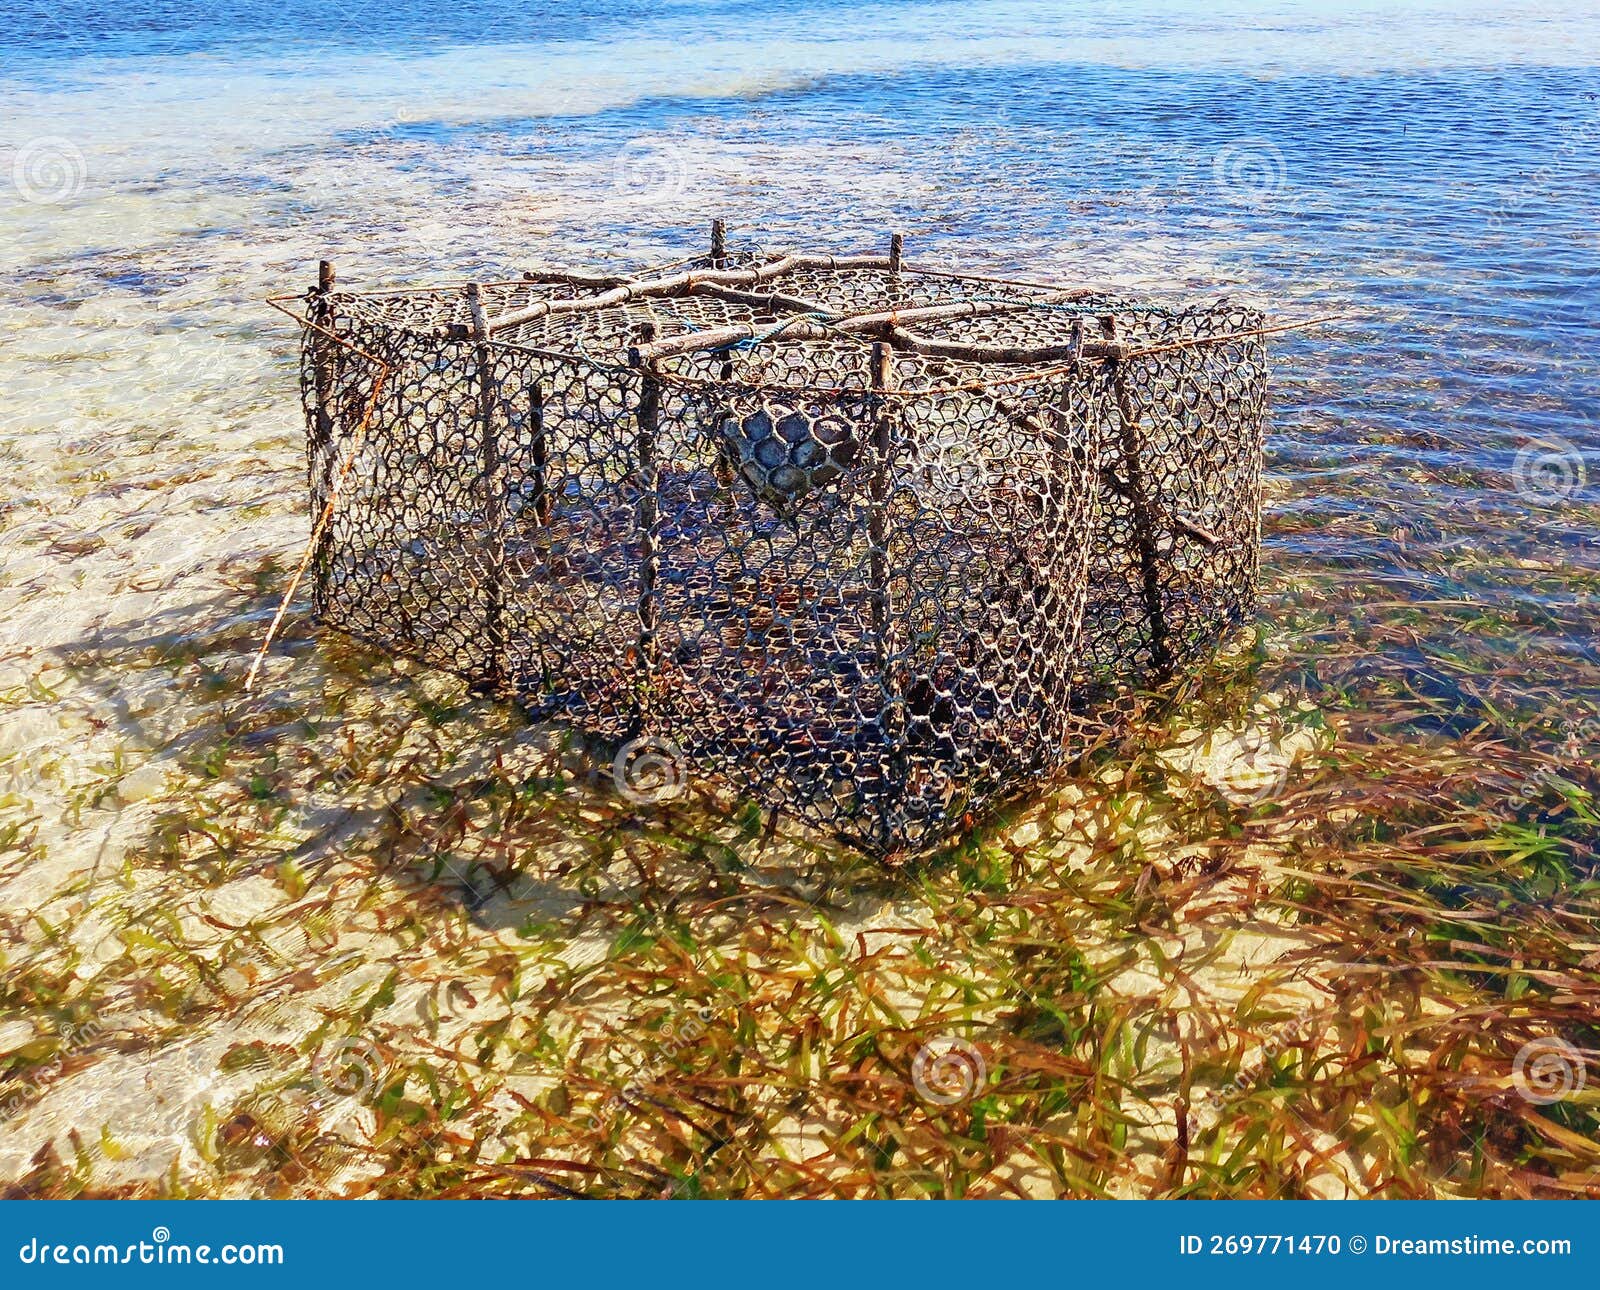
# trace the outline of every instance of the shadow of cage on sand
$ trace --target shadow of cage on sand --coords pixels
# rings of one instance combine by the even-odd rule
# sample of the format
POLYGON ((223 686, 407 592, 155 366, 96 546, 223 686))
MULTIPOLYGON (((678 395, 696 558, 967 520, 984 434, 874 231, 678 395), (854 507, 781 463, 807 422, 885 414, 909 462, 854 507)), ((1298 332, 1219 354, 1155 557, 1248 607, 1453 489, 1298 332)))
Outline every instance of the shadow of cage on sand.
POLYGON ((536 270, 517 281, 384 293, 336 291, 330 265, 306 300, 302 372, 314 530, 307 559, 319 621, 381 649, 453 672, 491 693, 615 743, 633 741, 724 779, 760 803, 873 855, 895 860, 937 848, 986 806, 1026 788, 1127 713, 1131 695, 1165 687, 1206 657, 1253 606, 1257 580, 1267 332, 1259 312, 1225 302, 1180 309, 905 264, 897 234, 889 254, 842 257, 729 251, 717 225, 710 254, 632 277, 536 270))

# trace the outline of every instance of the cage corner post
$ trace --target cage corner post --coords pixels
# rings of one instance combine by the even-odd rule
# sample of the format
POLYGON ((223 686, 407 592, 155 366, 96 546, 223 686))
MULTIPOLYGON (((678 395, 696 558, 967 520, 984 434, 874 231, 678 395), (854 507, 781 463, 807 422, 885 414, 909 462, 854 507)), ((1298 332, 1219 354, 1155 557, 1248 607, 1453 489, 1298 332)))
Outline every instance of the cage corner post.
POLYGON ((528 385, 528 423, 530 434, 530 453, 533 476, 533 509, 535 522, 543 527, 551 522, 554 504, 549 482, 549 454, 543 372, 535 372, 528 385))
MULTIPOLYGON (((635 449, 638 496, 636 516, 640 555, 637 605, 641 716, 648 720, 657 676, 657 581, 660 555, 657 548, 658 488, 656 452, 662 393, 653 358, 644 358, 640 367, 642 377, 636 415, 636 436, 635 449)), ((649 345, 657 336, 657 324, 648 320, 638 325, 638 344, 649 345)))
MULTIPOLYGON (((712 268, 718 271, 727 267, 726 221, 719 216, 711 221, 710 257, 712 268)), ((731 491, 735 482, 735 469, 724 456, 718 455, 713 466, 713 475, 719 487, 727 491, 728 520, 732 519, 737 509, 731 491)), ((731 348, 723 352, 718 362, 718 379, 724 387, 732 385, 735 369, 731 348)), ((714 421, 719 425, 733 415, 731 406, 723 403, 714 415, 714 421)))
MULTIPOLYGON (((1056 657, 1042 658, 1034 682, 1044 693, 1061 696, 1049 709, 1053 722, 1048 735, 1058 753, 1065 752, 1072 727, 1071 708, 1089 595, 1092 535, 1099 499, 1099 456, 1091 434, 1077 437, 1072 433, 1074 397, 1083 375, 1081 360, 1074 358, 1072 368, 1062 376, 1060 394, 1044 417, 1049 466, 1045 531, 1050 545, 1045 568, 1029 589, 1036 601, 1042 592, 1058 618, 1051 627, 1061 650, 1056 657), (1060 593, 1052 597, 1047 590, 1053 586, 1060 593)), ((1071 343, 1075 354, 1081 354, 1085 337, 1084 319, 1080 315, 1071 322, 1071 343)))
MULTIPOLYGON (((325 507, 334 487, 335 457, 334 429, 337 423, 337 396, 340 377, 339 346, 337 342, 337 317, 333 297, 336 280, 335 266, 330 260, 321 260, 309 315, 317 329, 310 334, 313 359, 314 403, 308 457, 313 525, 325 507)), ((317 533, 312 557, 314 617, 320 622, 328 615, 331 578, 331 524, 324 524, 317 533)))
POLYGON ((479 423, 485 565, 484 606, 485 639, 483 669, 475 687, 485 693, 500 695, 505 691, 508 673, 505 616, 506 571, 506 496, 504 470, 496 418, 498 391, 494 370, 494 356, 478 283, 471 283, 465 288, 474 341, 474 358, 478 380, 477 418, 479 423))
MULTIPOLYGON (((1159 687, 1172 679, 1174 668, 1161 583, 1161 560, 1157 542, 1156 509, 1151 500, 1144 471, 1140 410, 1128 383, 1125 358, 1113 357, 1107 361, 1118 418, 1118 450, 1126 477, 1126 491, 1132 515, 1132 526, 1139 567, 1142 597, 1149 626, 1149 644, 1153 677, 1159 687)), ((1116 318, 1109 313, 1101 318, 1101 329, 1107 340, 1115 343, 1118 339, 1116 318)))
POLYGON ((897 830, 897 800, 904 786, 899 781, 903 711, 894 674, 896 647, 889 567, 890 519, 889 512, 894 444, 893 347, 886 341, 874 341, 870 353, 870 386, 873 392, 872 433, 873 467, 869 487, 869 591, 873 651, 882 699, 880 730, 883 742, 882 775, 877 805, 880 839, 886 850, 893 849, 897 830))

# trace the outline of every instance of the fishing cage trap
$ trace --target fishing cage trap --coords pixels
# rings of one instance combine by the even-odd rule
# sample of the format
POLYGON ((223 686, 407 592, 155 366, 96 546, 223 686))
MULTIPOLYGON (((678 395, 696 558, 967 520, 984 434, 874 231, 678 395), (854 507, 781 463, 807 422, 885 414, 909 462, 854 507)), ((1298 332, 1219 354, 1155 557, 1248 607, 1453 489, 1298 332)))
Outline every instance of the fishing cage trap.
POLYGON ((319 621, 391 653, 451 671, 541 717, 561 719, 668 771, 716 773, 759 802, 872 854, 899 857, 935 847, 985 806, 1064 762, 1084 734, 1201 661, 1254 605, 1267 368, 1261 314, 1228 302, 1179 309, 905 263, 898 234, 886 255, 773 255, 729 249, 719 222, 708 255, 633 275, 530 271, 519 280, 377 294, 336 290, 329 265, 306 301, 302 372, 314 529, 309 563, 319 621))

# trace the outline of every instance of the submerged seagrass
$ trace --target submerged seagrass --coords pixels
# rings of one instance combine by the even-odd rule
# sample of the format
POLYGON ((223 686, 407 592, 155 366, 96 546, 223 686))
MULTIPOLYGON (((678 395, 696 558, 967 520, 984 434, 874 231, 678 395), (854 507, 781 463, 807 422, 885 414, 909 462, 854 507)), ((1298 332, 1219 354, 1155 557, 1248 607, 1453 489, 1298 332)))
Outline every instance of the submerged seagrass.
POLYGON ((335 292, 329 268, 309 299, 302 380, 309 430, 316 610, 322 622, 393 652, 456 672, 533 710, 627 745, 618 765, 671 758, 725 777, 759 801, 876 855, 918 852, 943 841, 977 809, 1063 761, 1084 729, 1115 716, 1128 694, 1161 686, 1208 653, 1254 603, 1259 545, 1259 482, 1267 373, 1261 315, 1230 303, 1180 309, 903 264, 898 237, 886 257, 729 254, 717 229, 710 255, 636 278, 540 271, 515 282, 385 294, 335 292))

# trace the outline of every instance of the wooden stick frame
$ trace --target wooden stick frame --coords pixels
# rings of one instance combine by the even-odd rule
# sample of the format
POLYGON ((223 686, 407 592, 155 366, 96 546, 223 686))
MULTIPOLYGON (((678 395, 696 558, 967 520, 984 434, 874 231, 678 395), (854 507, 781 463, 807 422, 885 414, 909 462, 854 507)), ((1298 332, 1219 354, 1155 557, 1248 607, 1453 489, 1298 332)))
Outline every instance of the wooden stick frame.
MULTIPOLYGON (((949 392, 1055 375, 1087 361, 1114 363, 1320 326, 1339 320, 1337 314, 1143 347, 1110 337, 1085 340, 1076 331, 1071 342, 1019 347, 921 336, 912 325, 1073 305, 1090 307, 1101 293, 1023 279, 963 272, 905 261, 903 235, 894 234, 888 255, 787 254, 748 268, 693 269, 652 279, 554 268, 528 269, 520 279, 483 283, 479 286, 566 285, 591 294, 570 299, 548 299, 483 320, 481 333, 473 324, 450 323, 427 331, 436 337, 490 342, 566 359, 572 355, 506 339, 502 333, 539 318, 601 311, 652 298, 706 297, 745 305, 781 320, 704 329, 631 346, 620 357, 633 368, 700 351, 724 351, 757 341, 822 341, 855 335, 868 342, 883 341, 902 353, 1014 368, 1017 373, 951 386, 949 392), (936 305, 846 314, 788 292, 758 289, 799 270, 873 269, 890 277, 889 298, 899 299, 900 282, 920 276, 980 285, 1030 288, 1041 293, 1033 299, 936 305)), ((720 219, 712 224, 711 253, 701 261, 724 266, 728 258, 726 224, 720 219)), ((440 293, 450 288, 422 288, 395 292, 338 292, 338 298, 390 297, 440 293)), ((318 306, 332 310, 333 298, 331 275, 318 306)), ((267 302, 278 306, 301 297, 274 296, 267 302)), ((680 379, 658 369, 658 380, 680 379)), ((731 376, 730 363, 723 362, 724 380, 731 376)))
POLYGON ((479 284, 473 283, 466 288, 475 339, 474 354, 478 380, 478 414, 483 485, 486 557, 485 604, 486 666, 478 687, 487 694, 499 694, 506 684, 508 646, 505 622, 506 582, 506 510, 503 465, 498 430, 499 392, 494 369, 495 360, 493 348, 489 343, 479 284))
MULTIPOLYGON (((417 591, 419 625, 446 613, 468 633, 421 632, 396 652, 450 668, 475 687, 602 722, 609 736, 682 730, 691 719, 746 760, 753 793, 800 785, 799 812, 880 855, 918 846, 990 800, 1000 785, 1056 761, 1076 716, 1066 700, 1086 679, 1116 699, 1151 672, 1161 684, 1200 647, 1178 540, 1216 551, 1203 591, 1207 633, 1249 609, 1255 586, 1243 509, 1256 506, 1265 366, 1260 313, 1235 305, 1146 313, 1097 293, 990 280, 909 265, 898 233, 884 255, 762 257, 730 246, 720 220, 694 257, 632 276, 530 268, 518 283, 456 285, 419 304, 414 294, 336 292, 330 265, 307 295, 302 380, 311 417, 313 487, 330 471, 306 550, 251 668, 250 688, 301 579, 328 543, 336 506, 356 510, 342 530, 362 552, 375 526, 386 558, 352 563, 335 543, 332 625, 397 649, 390 583, 421 551, 389 546, 390 511, 346 483, 369 433, 408 435, 422 398, 447 402, 452 435, 438 486, 479 512, 429 543, 450 577, 417 591), (792 540, 733 488, 738 472, 788 520, 779 497, 749 469, 766 437, 800 440, 774 413, 797 404, 836 469, 848 469, 849 534, 825 551, 791 522, 792 540), (548 576, 561 586, 606 578, 604 635, 563 642, 526 619, 524 592, 548 576), (1186 486, 1180 471, 1203 470, 1214 437, 1254 435, 1255 454, 1223 499, 1186 486), (817 612, 820 644, 756 635, 737 601, 763 592, 769 569, 783 615, 817 612), (569 476, 567 439, 544 440, 546 413, 560 434, 588 435, 608 452, 602 495, 550 485, 569 476), (1174 373, 1219 387, 1239 366, 1249 380, 1218 395, 1218 426, 1199 425, 1163 382, 1174 373), (732 732, 749 720, 747 674, 775 693, 806 668, 800 689, 744 744, 732 732), (816 423, 829 395, 815 379, 843 379, 850 452, 835 451, 816 423), (1095 586, 1106 590, 1108 632, 1081 645, 1077 635, 1095 586), (1214 364, 1144 364, 1147 355, 1221 343, 1214 364), (812 680, 840 699, 840 718, 818 719, 808 706, 812 680), (808 572, 824 557, 849 594, 817 591, 808 572), (972 433, 946 477, 931 450, 972 433), (738 417, 753 399, 770 415, 766 431, 738 417), (412 397, 412 366, 442 381, 412 397), (375 364, 370 399, 354 385, 368 359, 375 364), (679 706, 673 686, 700 686, 694 705, 679 706), (949 604, 928 570, 951 570, 949 604), (682 481, 696 498, 679 525, 682 481), (708 463, 728 499, 704 487, 708 463), (518 326, 567 314, 569 326, 518 326), (556 551, 587 547, 581 566, 556 551), (948 732, 964 714, 976 733, 948 732)), ((436 482, 421 472, 413 485, 431 499, 436 482)))
MULTIPOLYGON (((1129 347, 1103 342, 1016 346, 947 340, 919 335, 908 325, 998 315, 1085 301, 1093 292, 1052 288, 1034 300, 966 302, 849 314, 787 292, 757 289, 801 270, 881 270, 893 280, 892 299, 900 299, 900 282, 907 276, 948 276, 939 271, 905 265, 903 234, 893 233, 888 255, 838 256, 794 253, 749 268, 727 269, 726 223, 718 218, 711 226, 709 269, 692 269, 648 280, 557 269, 527 270, 523 280, 544 285, 567 286, 590 293, 569 299, 545 299, 487 320, 482 337, 491 337, 542 318, 598 312, 646 299, 703 296, 743 305, 782 318, 777 326, 758 322, 701 330, 631 346, 627 354, 628 365, 644 368, 665 359, 705 350, 716 351, 765 337, 816 341, 851 334, 920 356, 1024 366, 1058 362, 1127 357, 1129 347)), ((451 323, 435 331, 448 338, 481 337, 470 328, 451 323)))
MULTIPOLYGON (((315 352, 313 432, 311 438, 310 468, 312 497, 324 499, 330 495, 335 467, 334 434, 338 413, 336 394, 339 383, 340 347, 327 338, 337 333, 337 318, 333 295, 337 274, 332 262, 325 259, 319 263, 318 281, 310 301, 310 314, 318 329, 311 333, 311 343, 315 352)), ((314 605, 318 614, 326 613, 330 574, 328 533, 319 533, 312 555, 314 605)))

